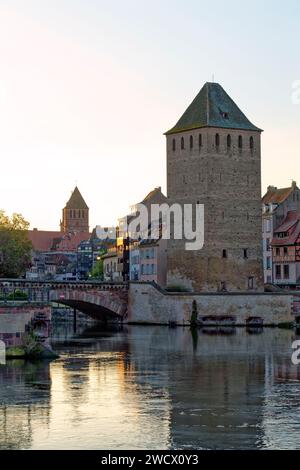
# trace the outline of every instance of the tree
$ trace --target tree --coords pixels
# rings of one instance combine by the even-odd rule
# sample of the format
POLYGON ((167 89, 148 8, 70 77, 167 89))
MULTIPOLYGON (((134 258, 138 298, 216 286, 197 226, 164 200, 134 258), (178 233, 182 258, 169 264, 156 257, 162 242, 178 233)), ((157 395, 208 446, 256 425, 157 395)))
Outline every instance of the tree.
POLYGON ((4 211, 0 211, 0 277, 15 278, 19 277, 24 274, 27 268, 30 267, 31 261, 31 255, 32 245, 28 237, 29 223, 19 214, 13 214, 11 218, 6 215, 4 211))
POLYGON ((99 260, 97 260, 90 274, 90 277, 96 279, 103 279, 103 271, 104 273, 103 266, 103 260, 101 259, 99 260))

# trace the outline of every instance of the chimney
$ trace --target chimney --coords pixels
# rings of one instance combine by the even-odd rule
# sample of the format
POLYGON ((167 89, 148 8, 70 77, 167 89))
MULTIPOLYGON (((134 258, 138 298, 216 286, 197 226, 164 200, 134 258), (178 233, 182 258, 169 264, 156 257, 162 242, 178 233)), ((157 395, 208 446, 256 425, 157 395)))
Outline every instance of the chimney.
POLYGON ((270 192, 268 191, 273 191, 277 190, 277 187, 273 186, 268 186, 267 191, 270 192))
POLYGON ((296 188, 297 186, 297 182, 293 180, 292 183, 292 188, 296 188))

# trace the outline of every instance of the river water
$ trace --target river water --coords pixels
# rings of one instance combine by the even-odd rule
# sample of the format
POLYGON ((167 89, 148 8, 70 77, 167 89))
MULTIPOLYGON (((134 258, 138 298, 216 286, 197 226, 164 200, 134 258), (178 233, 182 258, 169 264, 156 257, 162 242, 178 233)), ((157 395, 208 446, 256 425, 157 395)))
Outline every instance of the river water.
POLYGON ((8 361, 6 365, 0 365, 0 449, 256 449, 300 449, 300 367, 291 363, 292 343, 297 337, 292 330, 266 329, 262 331, 240 329, 218 332, 214 330, 200 331, 192 334, 189 328, 127 326, 117 330, 100 330, 96 327, 88 329, 80 328, 75 335, 70 325, 54 326, 52 342, 53 347, 60 355, 59 359, 50 362, 8 361))

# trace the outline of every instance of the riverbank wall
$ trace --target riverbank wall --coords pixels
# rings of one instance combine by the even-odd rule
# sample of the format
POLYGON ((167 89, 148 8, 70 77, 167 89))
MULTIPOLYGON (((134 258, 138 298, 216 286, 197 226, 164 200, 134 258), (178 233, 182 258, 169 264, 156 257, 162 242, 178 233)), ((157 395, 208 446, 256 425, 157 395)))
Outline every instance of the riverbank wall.
POLYGON ((179 325, 189 325, 193 307, 196 303, 198 321, 208 325, 234 324, 238 326, 246 326, 256 321, 266 326, 276 326, 295 322, 295 302, 300 301, 300 297, 289 292, 259 293, 240 292, 234 293, 170 293, 153 284, 149 283, 130 282, 127 322, 143 324, 166 324, 175 323, 179 325))
POLYGON ((30 328, 40 338, 41 342, 46 342, 49 338, 51 327, 51 306, 45 304, 13 301, 4 303, 0 302, 0 339, 5 343, 6 347, 12 347, 22 345, 22 337, 30 328))

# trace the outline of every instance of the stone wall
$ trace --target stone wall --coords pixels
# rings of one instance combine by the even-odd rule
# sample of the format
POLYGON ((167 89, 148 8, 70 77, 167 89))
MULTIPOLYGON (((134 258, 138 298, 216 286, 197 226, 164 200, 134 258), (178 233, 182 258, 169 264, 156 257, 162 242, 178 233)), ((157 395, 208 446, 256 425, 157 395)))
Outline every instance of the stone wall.
POLYGON ((41 341, 45 341, 49 338, 51 317, 51 306, 39 304, 22 304, 15 303, 0 304, 0 340, 4 341, 7 347, 20 345, 22 342, 22 335, 26 332, 28 324, 32 327, 37 336, 41 337, 41 341))
POLYGON ((264 325, 277 325, 281 323, 291 322, 295 319, 292 310, 292 295, 288 294, 268 293, 231 293, 227 294, 215 293, 196 294, 192 293, 168 293, 156 287, 152 284, 140 283, 130 283, 129 298, 128 323, 139 323, 167 324, 171 321, 183 325, 188 324, 191 317, 193 300, 196 300, 198 309, 198 318, 205 316, 232 316, 236 317, 236 325, 246 325, 246 322, 249 317, 262 317, 264 325))

